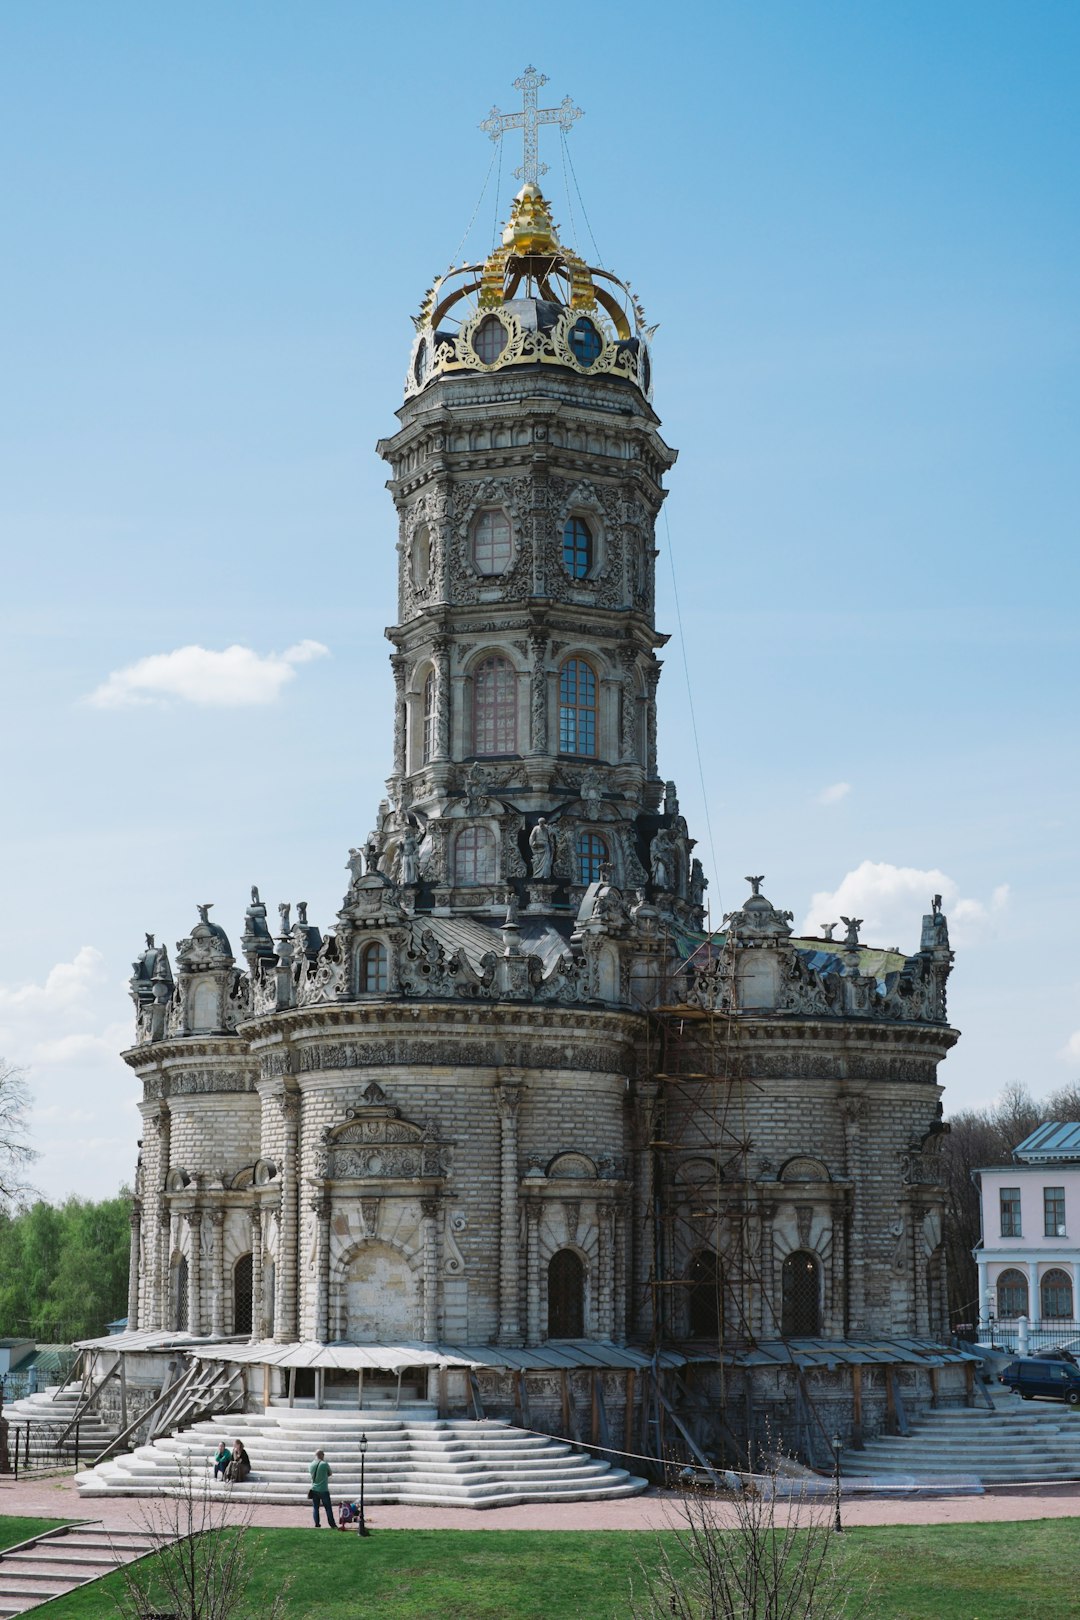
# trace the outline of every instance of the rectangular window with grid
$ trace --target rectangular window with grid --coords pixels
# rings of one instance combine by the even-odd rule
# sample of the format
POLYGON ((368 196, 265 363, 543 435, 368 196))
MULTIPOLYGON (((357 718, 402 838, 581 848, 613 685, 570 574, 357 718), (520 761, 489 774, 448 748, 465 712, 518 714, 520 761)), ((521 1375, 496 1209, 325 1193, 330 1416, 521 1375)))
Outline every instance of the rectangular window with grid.
POLYGON ((1020 1189, 1003 1187, 1000 1190, 1000 1236, 1005 1237, 1018 1237, 1022 1236, 1021 1223, 1021 1208, 1020 1189))
POLYGON ((1065 1187, 1043 1187, 1044 1207, 1044 1235, 1051 1237, 1066 1237, 1065 1198, 1065 1187))

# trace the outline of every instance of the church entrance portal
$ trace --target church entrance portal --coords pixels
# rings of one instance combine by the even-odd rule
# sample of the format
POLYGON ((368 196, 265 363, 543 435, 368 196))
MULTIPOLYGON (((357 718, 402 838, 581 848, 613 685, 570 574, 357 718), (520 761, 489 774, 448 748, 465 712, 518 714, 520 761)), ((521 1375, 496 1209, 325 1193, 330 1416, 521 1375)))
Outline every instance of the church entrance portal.
POLYGON ((401 1251, 387 1244, 372 1242, 363 1244, 353 1255, 346 1274, 346 1337, 353 1342, 390 1344, 418 1340, 423 1335, 417 1279, 401 1251))

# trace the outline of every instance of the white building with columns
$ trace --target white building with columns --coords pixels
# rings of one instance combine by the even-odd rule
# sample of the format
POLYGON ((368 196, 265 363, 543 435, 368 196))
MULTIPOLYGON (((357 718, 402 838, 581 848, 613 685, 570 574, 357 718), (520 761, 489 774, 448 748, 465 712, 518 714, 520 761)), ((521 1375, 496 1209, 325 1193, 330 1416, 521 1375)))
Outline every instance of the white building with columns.
POLYGON ((975 1254, 979 1272, 980 1339, 1032 1351, 1080 1338, 1077 1303, 1080 1298, 1080 1124, 1051 1122, 1040 1126, 1015 1148, 1013 1164, 978 1170, 983 1236, 975 1254))

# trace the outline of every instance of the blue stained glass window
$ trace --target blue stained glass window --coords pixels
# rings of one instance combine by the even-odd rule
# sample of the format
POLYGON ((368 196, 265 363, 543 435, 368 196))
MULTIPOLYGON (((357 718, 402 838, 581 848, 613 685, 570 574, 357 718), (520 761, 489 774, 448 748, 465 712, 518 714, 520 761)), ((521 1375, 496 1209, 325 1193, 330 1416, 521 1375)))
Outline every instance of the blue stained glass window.
POLYGON ((603 344, 601 335, 591 320, 581 316, 570 330, 568 337, 570 348, 581 366, 590 366, 600 354, 603 344))
POLYGON ((583 518, 575 516, 568 519, 564 526, 563 537, 563 560, 565 568, 572 578, 579 579, 587 577, 593 562, 593 545, 591 529, 583 518))

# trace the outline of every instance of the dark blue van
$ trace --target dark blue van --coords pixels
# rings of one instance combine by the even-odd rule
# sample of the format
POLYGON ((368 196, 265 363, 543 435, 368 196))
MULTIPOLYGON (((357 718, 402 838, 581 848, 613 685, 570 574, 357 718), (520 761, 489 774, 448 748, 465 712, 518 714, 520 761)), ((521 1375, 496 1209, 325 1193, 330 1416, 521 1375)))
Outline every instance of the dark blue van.
POLYGON ((1024 1358, 1012 1361, 1006 1365, 999 1376, 1001 1383, 1009 1386, 1025 1400, 1037 1396, 1065 1401, 1071 1405, 1080 1405, 1080 1368, 1065 1360, 1024 1358))

